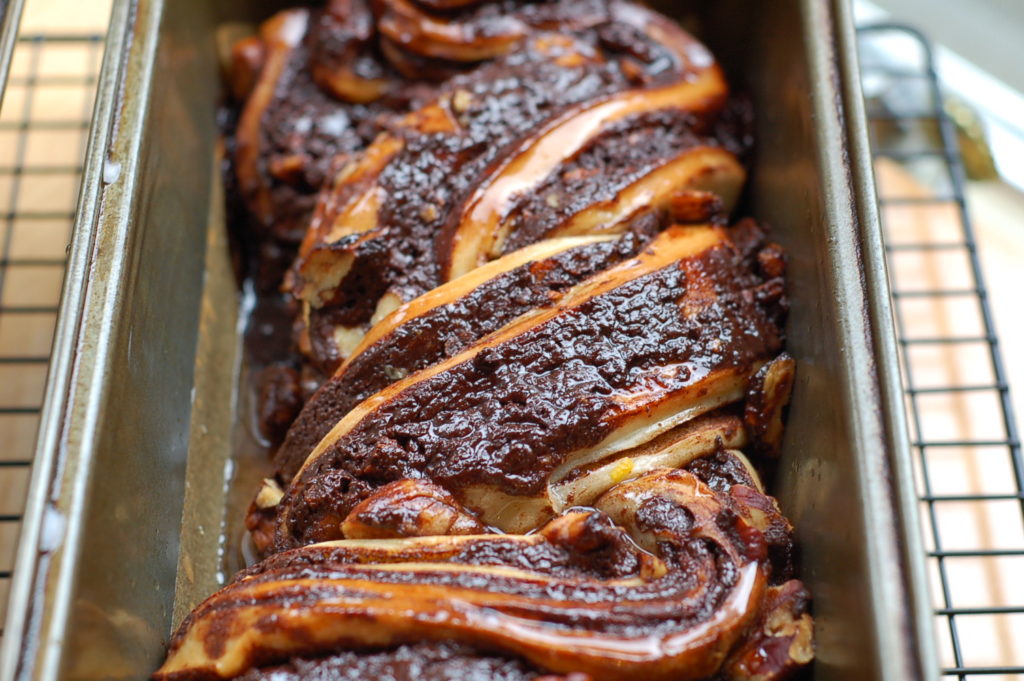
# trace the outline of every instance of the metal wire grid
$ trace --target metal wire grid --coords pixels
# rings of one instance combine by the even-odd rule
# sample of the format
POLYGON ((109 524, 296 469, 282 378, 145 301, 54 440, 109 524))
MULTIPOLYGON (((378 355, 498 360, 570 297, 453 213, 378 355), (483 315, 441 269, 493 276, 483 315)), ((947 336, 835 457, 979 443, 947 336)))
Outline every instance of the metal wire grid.
POLYGON ((954 127, 944 111, 930 44, 916 31, 896 24, 860 28, 863 76, 866 92, 879 95, 868 100, 875 160, 879 178, 879 202, 886 239, 909 419, 917 459, 915 463, 945 678, 1024 679, 1024 601, 1008 601, 1020 597, 1019 581, 1024 572, 1024 472, 1019 437, 972 226, 964 199, 965 176, 954 127), (871 59, 871 47, 885 41, 900 43, 911 64, 871 59), (897 178, 900 190, 889 191, 897 178))
POLYGON ((49 35, 20 35, 15 48, 9 80, 0 117, 0 615, 6 608, 9 583, 22 516, 48 362, 85 149, 103 43, 101 36, 49 35))

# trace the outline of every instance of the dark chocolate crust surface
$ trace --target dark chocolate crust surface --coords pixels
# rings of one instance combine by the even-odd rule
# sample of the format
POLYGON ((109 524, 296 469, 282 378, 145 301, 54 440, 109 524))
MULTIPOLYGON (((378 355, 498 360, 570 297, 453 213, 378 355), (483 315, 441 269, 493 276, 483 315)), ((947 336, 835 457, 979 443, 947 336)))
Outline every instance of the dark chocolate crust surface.
POLYGON ((553 305, 564 290, 636 253, 649 238, 650 222, 657 223, 653 215, 638 221, 635 231, 613 242, 601 242, 577 247, 540 261, 524 264, 485 283, 461 297, 402 324, 354 358, 339 375, 327 381, 299 415, 274 457, 280 482, 289 482, 316 445, 336 422, 360 402, 399 379, 451 357, 530 310, 553 305))
POLYGON ((237 677, 238 681, 514 681, 537 681, 540 676, 546 681, 590 681, 588 675, 551 676, 532 670, 520 660, 489 656, 467 646, 436 643, 424 643, 375 652, 346 652, 322 658, 295 658, 287 664, 255 669, 237 677))
POLYGON ((379 486, 398 479, 425 477, 455 493, 469 484, 493 485, 510 494, 538 494, 567 453, 599 443, 616 425, 617 396, 630 388, 632 375, 659 366, 686 366, 658 387, 668 391, 700 382, 714 371, 731 367, 748 367, 777 353, 782 345, 781 320, 785 303, 779 283, 761 278, 747 254, 732 246, 721 246, 626 283, 507 341, 480 351, 475 357, 412 385, 370 413, 303 470, 288 489, 281 506, 287 510, 286 524, 279 529, 278 549, 337 538, 337 526, 353 507, 379 486), (680 304, 688 294, 696 297, 691 314, 681 311, 680 304))
MULTIPOLYGON (((627 87, 628 82, 616 65, 591 57, 570 68, 562 66, 548 53, 526 48, 452 79, 442 87, 438 101, 451 103, 459 127, 450 133, 421 132, 413 128, 397 129, 404 146, 381 172, 378 182, 387 199, 377 219, 380 238, 365 239, 363 234, 352 234, 329 246, 335 249, 354 248, 354 269, 347 277, 353 281, 373 281, 372 290, 355 284, 338 291, 326 306, 333 310, 332 322, 353 325, 369 321, 379 297, 386 290, 394 290, 402 300, 410 300, 443 282, 435 243, 447 222, 495 161, 504 158, 514 146, 548 120, 578 104, 594 100, 627 87)), ((572 53, 572 47, 593 55, 595 50, 584 42, 575 42, 561 52, 572 53)))

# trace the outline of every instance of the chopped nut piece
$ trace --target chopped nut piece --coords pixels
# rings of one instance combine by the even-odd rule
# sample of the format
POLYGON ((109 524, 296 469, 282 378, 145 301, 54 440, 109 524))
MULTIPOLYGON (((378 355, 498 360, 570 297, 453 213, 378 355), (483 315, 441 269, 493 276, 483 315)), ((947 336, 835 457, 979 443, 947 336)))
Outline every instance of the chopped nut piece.
POLYGON ((471 93, 468 90, 460 89, 453 94, 451 102, 453 110, 458 113, 465 113, 472 104, 473 100, 471 93))
POLYGON ((293 154, 285 156, 276 156, 270 159, 269 164, 269 170, 271 175, 279 180, 293 182, 298 180, 309 160, 306 156, 297 154, 293 154))
POLYGON ((437 207, 433 204, 427 204, 420 209, 420 218, 426 222, 431 222, 437 219, 439 213, 437 207))
POLYGON ((277 506, 282 498, 284 493, 278 483, 272 478, 265 479, 255 500, 255 504, 258 508, 263 509, 271 508, 277 506))
POLYGON ((564 182, 573 182, 593 176, 597 174, 599 170, 588 168, 578 167, 563 173, 562 178, 564 182))

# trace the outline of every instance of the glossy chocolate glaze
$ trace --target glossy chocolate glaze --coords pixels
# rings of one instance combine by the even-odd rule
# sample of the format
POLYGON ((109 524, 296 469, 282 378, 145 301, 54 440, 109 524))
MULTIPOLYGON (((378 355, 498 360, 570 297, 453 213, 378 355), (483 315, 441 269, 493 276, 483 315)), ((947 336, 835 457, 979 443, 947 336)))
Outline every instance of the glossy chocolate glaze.
MULTIPOLYGON (((271 213, 263 216, 254 208, 252 212, 263 232, 279 242, 294 245, 300 241, 307 226, 320 189, 336 170, 337 156, 361 150, 374 139, 388 119, 423 103, 434 95, 433 88, 418 82, 407 83, 401 90, 371 103, 347 102, 333 97, 315 83, 311 67, 315 60, 328 61, 361 36, 348 34, 352 27, 336 25, 324 12, 313 12, 308 35, 292 51, 274 89, 274 94, 261 115, 259 172, 270 195, 271 213)), ((354 68, 368 77, 387 70, 387 65, 377 53, 369 49, 359 55, 354 68)))
MULTIPOLYGON (((628 83, 616 64, 591 59, 572 69, 556 64, 549 55, 529 48, 484 65, 467 74, 458 76, 443 87, 442 98, 454 99, 459 92, 457 116, 461 127, 453 133, 420 133, 414 130, 402 130, 405 146, 382 171, 378 182, 388 197, 377 218, 381 237, 364 241, 355 247, 355 262, 346 284, 327 304, 339 310, 333 321, 352 325, 365 322, 372 316, 379 295, 390 288, 407 301, 439 285, 441 280, 434 239, 456 206, 465 198, 494 160, 503 157, 509 147, 544 121, 575 105, 621 89, 628 83), (373 282, 371 291, 362 281, 373 282)), ((344 249, 362 240, 363 234, 346 236, 330 247, 344 249)), ((594 50, 585 42, 573 45, 593 54, 594 50)))
POLYGON ((587 675, 549 676, 534 670, 521 661, 510 658, 491 656, 467 646, 441 643, 421 643, 374 652, 347 652, 320 658, 297 658, 284 665, 254 669, 238 677, 238 681, 512 681, 537 681, 540 676, 544 681, 590 681, 587 675))
POLYGON ((259 372, 256 381, 258 392, 256 401, 258 410, 257 417, 262 436, 272 442, 279 442, 294 420, 303 403, 301 376, 297 369, 279 364, 272 364, 259 372))
POLYGON ((315 84, 309 71, 309 49, 304 43, 293 51, 276 89, 274 97, 263 114, 261 127, 262 173, 269 188, 273 209, 265 226, 278 240, 295 244, 301 240, 316 201, 318 191, 330 175, 331 161, 337 153, 358 151, 371 141, 377 132, 376 119, 382 108, 340 102, 326 94, 315 84), (294 159, 294 165, 285 165, 287 159, 294 159))
POLYGON ((309 52, 309 62, 315 74, 316 69, 323 69, 329 72, 345 69, 358 79, 371 80, 393 78, 397 75, 376 49, 376 27, 367 0, 332 0, 324 10, 316 15, 310 27, 308 40, 309 52))
MULTIPOLYGON (((510 596, 556 602, 558 606, 544 613, 544 622, 553 626, 583 628, 591 631, 630 634, 650 628, 660 631, 682 630, 709 618, 735 583, 737 568, 725 558, 721 560, 720 573, 711 567, 720 559, 713 547, 692 547, 692 555, 680 556, 687 564, 671 571, 661 578, 638 585, 567 578, 544 580, 469 569, 456 571, 392 570, 377 566, 313 565, 297 571, 268 571, 247 581, 246 587, 292 580, 313 580, 321 583, 316 587, 278 591, 264 597, 232 596, 228 590, 215 604, 218 609, 257 603, 297 609, 309 608, 336 595, 359 595, 359 586, 346 585, 345 580, 378 585, 411 586, 435 586, 453 590, 480 590, 492 595, 510 596), (590 607, 629 600, 632 604, 650 602, 649 609, 642 606, 616 609, 590 607)), ((653 509, 649 516, 655 517, 655 511, 668 511, 668 507, 653 509)), ((675 508, 674 512, 683 513, 686 509, 675 508)), ((539 610, 523 614, 539 615, 539 610)))
POLYGON ((555 304, 562 291, 636 253, 657 225, 657 216, 648 215, 634 221, 634 230, 617 241, 591 244, 574 248, 543 260, 523 265, 486 282, 459 299, 436 308, 401 325, 354 358, 340 374, 327 381, 305 407, 292 426, 274 458, 280 482, 289 482, 315 446, 338 420, 360 402, 399 379, 455 355, 476 341, 530 310, 555 304))
POLYGON ((373 495, 356 506, 342 524, 342 532, 349 539, 381 539, 438 536, 460 536, 485 534, 493 530, 480 522, 478 518, 467 510, 446 490, 426 480, 414 480, 408 479, 394 482, 381 488, 373 495))
MULTIPOLYGON (((810 596, 805 586, 796 579, 767 589, 764 607, 759 621, 739 648, 733 652, 723 675, 727 679, 754 679, 779 680, 791 678, 813 659, 813 624, 808 613, 810 596)), ((808 678, 810 674, 800 674, 796 678, 808 678)))
MULTIPOLYGON (((574 509, 572 514, 584 514, 577 531, 566 536, 552 533, 523 542, 520 537, 498 534, 459 545, 457 552, 442 548, 434 552, 421 549, 411 550, 405 559, 420 562, 440 562, 476 566, 504 566, 562 578, 611 579, 639 575, 643 563, 640 550, 623 530, 611 523, 607 516, 591 509, 574 509)), ((292 571, 321 566, 338 566, 363 562, 359 555, 339 546, 320 544, 275 554, 236 575, 235 581, 247 579, 273 571, 292 571)))
MULTIPOLYGON (((438 100, 453 113, 459 128, 449 133, 423 133, 411 128, 397 129, 405 145, 380 174, 378 182, 386 197, 377 217, 376 236, 367 239, 361 234, 352 234, 320 247, 352 252, 355 260, 343 284, 328 297, 322 315, 330 315, 330 324, 358 325, 370 319, 382 289, 394 291, 402 300, 409 300, 443 282, 439 264, 453 228, 452 222, 469 196, 487 177, 488 170, 515 150, 547 123, 580 104, 597 102, 611 94, 641 86, 656 86, 682 77, 660 46, 640 30, 604 25, 574 33, 564 32, 554 39, 542 36, 526 41, 518 50, 453 78, 443 86, 438 100)), ((480 9, 491 11, 489 3, 480 9)))
MULTIPOLYGON (((207 662, 239 653, 260 665, 281 661, 283 650, 304 651, 297 654, 328 654, 336 650, 335 637, 361 649, 359 634, 338 624, 375 623, 377 615, 394 645, 438 639, 437 628, 453 624, 454 641, 482 644, 492 642, 495 650, 510 651, 502 622, 537 628, 572 661, 578 655, 581 668, 594 664, 593 649, 573 649, 580 636, 594 637, 592 645, 640 645, 656 659, 670 658, 697 671, 684 678, 702 678, 713 673, 756 616, 763 598, 765 545, 761 533, 744 518, 744 509, 730 496, 711 490, 688 472, 661 470, 612 490, 596 502, 620 523, 653 537, 662 569, 625 580, 570 573, 460 564, 433 565, 421 541, 406 560, 401 554, 382 560, 372 557, 380 551, 394 551, 379 544, 351 543, 307 547, 271 558, 204 602, 185 621, 171 640, 172 660, 156 677, 162 680, 185 678, 191 668, 199 679, 207 662), (332 625, 330 639, 309 639, 308 626, 332 625), (254 640, 244 642, 244 622, 258 622, 254 640), (473 621, 479 615, 481 630, 455 623, 473 621), (667 639, 675 641, 667 650, 660 647, 667 639), (355 556, 356 561, 337 560, 338 556, 355 556), (273 635, 265 648, 260 638, 273 635)), ((621 531, 597 513, 565 517, 570 521, 587 520, 597 524, 561 532, 558 518, 537 533, 542 537, 574 536, 574 552, 585 556, 594 536, 611 536, 613 545, 627 541, 621 531)), ((534 536, 438 538, 441 542, 534 541, 534 536)), ((521 650, 536 662, 538 642, 521 650)), ((677 678, 662 667, 659 679, 677 678)), ((571 672, 572 667, 563 664, 551 667, 571 672)))
POLYGON ((392 0, 388 2, 375 2, 381 38, 395 50, 429 60, 446 60, 450 63, 468 65, 517 50, 529 35, 542 30, 553 30, 563 33, 576 32, 614 21, 613 6, 617 3, 607 0, 542 0, 538 1, 508 0, 480 3, 440 13, 425 11, 420 3, 407 0, 392 0))
POLYGON ((551 28, 568 32, 603 24, 610 20, 609 0, 499 0, 492 2, 482 2, 461 10, 438 15, 460 26, 462 35, 468 40, 500 35, 517 24, 534 28, 551 28))
POLYGON ((725 451, 719 451, 698 459, 687 465, 685 469, 695 475, 715 491, 727 492, 735 485, 743 485, 753 488, 757 486, 748 469, 736 457, 725 451))
POLYGON ((767 546, 769 563, 772 567, 771 578, 774 585, 792 578, 794 571, 794 546, 791 525, 769 498, 756 492, 757 483, 753 479, 748 468, 733 454, 727 451, 718 451, 710 455, 700 458, 686 466, 685 470, 691 472, 714 490, 732 495, 741 506, 757 508, 765 522, 762 532, 767 546))
POLYGON ((693 384, 717 369, 749 366, 778 352, 782 343, 780 320, 786 306, 777 282, 760 278, 736 248, 721 246, 636 279, 495 347, 484 349, 472 359, 415 384, 375 410, 313 462, 294 480, 281 505, 287 508, 287 527, 279 527, 277 548, 337 538, 337 523, 373 489, 394 479, 426 477, 455 493, 467 484, 492 484, 510 494, 540 494, 551 472, 568 452, 596 444, 613 428, 616 395, 630 387, 632 371, 685 363, 689 369, 676 375, 664 389, 693 384), (713 290, 717 299, 688 315, 681 312, 679 305, 691 284, 713 290))
POLYGON ((519 197, 510 211, 511 232, 504 245, 504 252, 512 251, 539 240, 574 215, 595 204, 613 200, 621 190, 683 152, 701 146, 718 146, 720 141, 701 133, 709 125, 690 112, 675 110, 664 110, 631 117, 613 124, 594 139, 574 158, 561 165, 534 191, 519 197))

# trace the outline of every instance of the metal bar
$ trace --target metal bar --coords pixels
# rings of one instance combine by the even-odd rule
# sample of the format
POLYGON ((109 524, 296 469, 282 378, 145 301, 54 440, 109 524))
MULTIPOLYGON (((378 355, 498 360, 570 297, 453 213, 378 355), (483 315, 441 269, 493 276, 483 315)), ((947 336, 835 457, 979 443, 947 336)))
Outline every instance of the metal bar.
POLYGON ((1024 605, 1019 606, 1002 606, 969 608, 962 608, 940 609, 936 610, 936 614, 943 615, 993 615, 1016 614, 1024 613, 1024 605))
POLYGON ((968 494, 946 495, 922 495, 919 497, 921 501, 934 502, 979 502, 1012 500, 1018 500, 1024 498, 1024 492, 1015 492, 1017 493, 995 494, 968 494))
POLYGON ((894 291, 892 294, 894 298, 918 298, 941 297, 963 297, 983 295, 985 293, 976 289, 935 289, 933 290, 922 290, 894 291))
POLYGON ((914 395, 927 394, 955 393, 970 392, 980 392, 989 391, 994 392, 1008 390, 1008 386, 1004 385, 977 385, 945 386, 907 389, 906 393, 914 395))
POLYGON ((1019 447, 1019 443, 1012 440, 981 440, 966 439, 960 440, 914 441, 913 446, 922 448, 937 447, 941 448, 958 447, 1019 447))
POLYGON ((996 344, 999 340, 994 336, 951 336, 947 337, 928 337, 906 338, 900 338, 899 342, 904 345, 944 344, 959 344, 982 343, 996 344))
POLYGON ((952 675, 959 675, 962 679, 968 675, 995 675, 1018 674, 1024 674, 1024 666, 979 667, 961 667, 956 667, 943 669, 943 674, 952 675))
POLYGON ((33 42, 60 43, 88 43, 101 45, 105 36, 94 34, 56 33, 33 33, 31 34, 22 34, 18 36, 18 42, 23 43, 33 42))
POLYGON ((941 558, 960 558, 983 557, 1013 557, 1024 556, 1024 547, 1017 549, 975 549, 961 550, 939 551, 931 551, 926 554, 930 557, 941 558))

